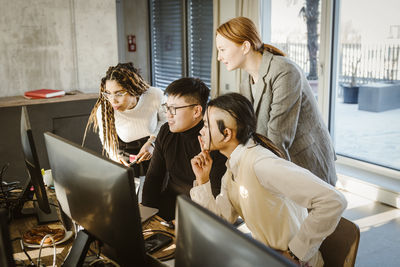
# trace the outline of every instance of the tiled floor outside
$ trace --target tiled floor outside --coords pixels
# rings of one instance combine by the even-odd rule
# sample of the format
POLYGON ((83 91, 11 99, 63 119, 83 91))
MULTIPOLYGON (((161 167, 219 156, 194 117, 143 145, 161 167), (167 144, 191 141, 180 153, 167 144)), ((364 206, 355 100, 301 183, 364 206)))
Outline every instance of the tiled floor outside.
POLYGON ((345 104, 339 99, 336 104, 334 135, 335 148, 337 153, 370 162, 396 169, 400 169, 400 109, 396 109, 380 112, 371 112, 358 109, 358 104, 345 104))

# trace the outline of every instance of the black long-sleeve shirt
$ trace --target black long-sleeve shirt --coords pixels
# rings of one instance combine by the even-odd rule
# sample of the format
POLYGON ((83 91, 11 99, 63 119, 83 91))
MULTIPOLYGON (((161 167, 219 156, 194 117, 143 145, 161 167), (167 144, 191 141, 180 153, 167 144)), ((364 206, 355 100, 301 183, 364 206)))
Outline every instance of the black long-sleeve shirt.
MULTIPOLYGON (((203 126, 203 120, 194 127, 184 132, 178 133, 171 133, 167 122, 162 126, 155 142, 155 146, 152 158, 146 176, 143 189, 142 202, 144 205, 159 208, 161 199, 161 192, 166 190, 176 196, 182 194, 189 196, 189 192, 193 185, 195 178, 191 165, 190 160, 201 151, 200 145, 198 140, 199 132, 203 126)), ((220 193, 221 179, 226 170, 225 162, 227 158, 218 151, 212 151, 210 154, 213 160, 213 163, 210 175, 210 180, 214 197, 220 193)))

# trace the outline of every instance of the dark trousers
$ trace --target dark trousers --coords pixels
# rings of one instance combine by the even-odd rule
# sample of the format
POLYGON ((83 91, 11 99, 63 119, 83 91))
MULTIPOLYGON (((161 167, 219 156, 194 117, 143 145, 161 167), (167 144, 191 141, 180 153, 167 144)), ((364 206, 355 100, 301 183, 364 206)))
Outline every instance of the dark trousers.
POLYGON ((173 220, 175 217, 175 209, 177 194, 170 189, 166 188, 167 189, 162 192, 161 191, 159 202, 159 208, 158 206, 159 211, 157 215, 167 221, 173 220))

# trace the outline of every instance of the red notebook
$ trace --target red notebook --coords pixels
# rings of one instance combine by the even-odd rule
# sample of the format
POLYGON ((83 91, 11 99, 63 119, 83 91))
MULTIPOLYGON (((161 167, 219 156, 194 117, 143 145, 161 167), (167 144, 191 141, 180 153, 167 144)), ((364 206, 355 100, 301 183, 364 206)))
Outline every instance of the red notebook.
POLYGON ((34 90, 25 92, 24 95, 25 97, 34 99, 39 98, 48 98, 64 96, 65 95, 65 91, 64 90, 46 89, 37 89, 39 90, 34 90))

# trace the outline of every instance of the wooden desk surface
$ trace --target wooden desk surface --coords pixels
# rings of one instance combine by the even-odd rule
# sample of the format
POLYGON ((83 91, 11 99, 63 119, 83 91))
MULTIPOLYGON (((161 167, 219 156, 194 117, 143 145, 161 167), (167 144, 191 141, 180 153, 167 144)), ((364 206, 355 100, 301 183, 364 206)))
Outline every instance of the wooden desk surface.
POLYGON ((79 91, 72 91, 73 95, 67 95, 60 97, 49 98, 43 99, 28 99, 22 96, 0 97, 0 107, 9 107, 29 105, 43 104, 52 103, 62 102, 73 101, 79 100, 94 99, 98 98, 98 93, 83 93, 79 91))
MULTIPOLYGON (((37 226, 37 220, 35 216, 31 216, 12 220, 10 226, 10 238, 12 241, 15 262, 22 261, 26 264, 30 263, 28 259, 22 250, 19 239, 25 231, 37 226)), ((174 230, 173 230, 159 223, 164 220, 157 216, 154 217, 144 223, 143 222, 144 236, 145 239, 153 234, 152 230, 159 231, 159 230, 168 232, 174 235, 174 230)), ((56 259, 56 265, 60 267, 73 243, 74 235, 69 240, 56 246, 56 250, 57 254, 56 259)), ((48 246, 50 247, 43 248, 41 252, 41 262, 47 266, 52 266, 53 260, 53 246, 48 246)), ((175 237, 173 237, 173 243, 169 246, 151 255, 155 258, 165 257, 172 254, 175 250, 175 237)), ((39 254, 39 248, 26 248, 25 249, 36 265, 39 254)), ((54 190, 47 190, 49 198, 54 204, 55 195, 54 190)), ((61 228, 62 226, 61 222, 47 224, 50 228, 61 228)))
MULTIPOLYGON (((12 245, 14 254, 14 258, 16 262, 20 261, 24 261, 25 265, 30 263, 27 257, 22 250, 20 243, 20 238, 22 237, 23 233, 37 226, 38 226, 37 220, 36 216, 28 216, 12 220, 10 224, 10 239, 15 241, 12 241, 12 245)), ((72 245, 73 238, 68 239, 70 240, 56 246, 56 250, 57 254, 56 259, 57 266, 61 266, 61 264, 68 253, 69 250, 72 245)), ((48 246, 50 247, 43 248, 41 252, 41 262, 47 266, 52 266, 53 258, 53 246, 48 246)), ((33 248, 25 247, 27 252, 36 265, 39 254, 39 248, 33 248)), ((48 190, 47 191, 48 197, 51 203, 57 203, 54 190, 48 190)), ((63 228, 61 222, 59 222, 46 224, 51 228, 63 228)), ((24 208, 32 208, 32 201, 25 203, 24 208)), ((57 211, 60 219, 58 207, 57 206, 57 211)))
POLYGON ((165 222, 163 219, 156 215, 157 216, 153 216, 150 220, 146 221, 143 225, 144 238, 146 239, 158 231, 164 231, 170 233, 173 240, 173 242, 168 246, 159 251, 156 251, 156 252, 150 255, 154 257, 154 258, 167 260, 173 258, 174 258, 174 254, 176 246, 175 231, 161 224, 160 222, 164 221, 165 222))

